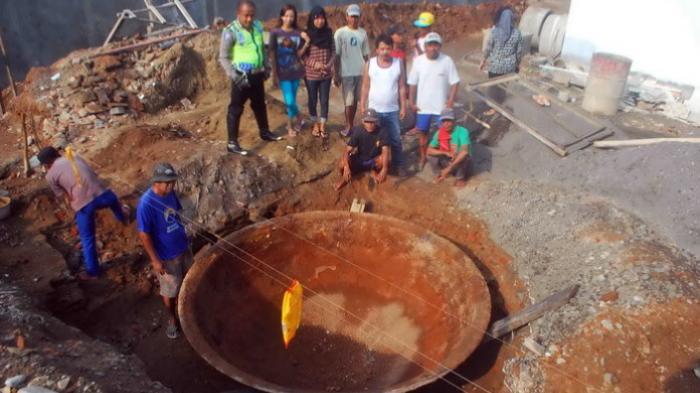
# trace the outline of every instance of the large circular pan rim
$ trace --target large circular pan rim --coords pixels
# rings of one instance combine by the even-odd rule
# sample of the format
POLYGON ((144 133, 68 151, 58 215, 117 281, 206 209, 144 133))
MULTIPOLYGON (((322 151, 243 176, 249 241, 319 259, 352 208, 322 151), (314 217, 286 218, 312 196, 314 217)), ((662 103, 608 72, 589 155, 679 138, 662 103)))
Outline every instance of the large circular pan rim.
MULTIPOLYGON (((476 276, 479 280, 470 280, 480 294, 473 298, 480 314, 471 325, 472 330, 476 329, 480 334, 475 334, 473 339, 459 349, 463 353, 458 356, 453 356, 454 361, 442 364, 447 368, 440 372, 431 374, 425 373, 395 385, 385 393, 401 393, 414 390, 439 379, 458 366, 468 358, 480 343, 489 323, 491 310, 491 301, 488 288, 479 270, 470 258, 452 242, 426 229, 405 221, 392 217, 377 214, 340 211, 307 211, 262 221, 243 228, 226 236, 225 241, 236 244, 236 239, 244 238, 249 233, 268 226, 283 226, 293 220, 326 220, 359 219, 373 221, 420 236, 426 236, 439 247, 448 248, 463 256, 465 270, 468 276, 476 276)), ((196 262, 186 275, 178 299, 178 312, 182 328, 188 340, 197 353, 218 371, 245 385, 270 393, 311 393, 315 390, 285 387, 268 381, 243 371, 227 361, 207 342, 197 324, 194 313, 189 311, 190 299, 195 293, 197 284, 208 268, 222 251, 219 246, 208 246, 196 255, 196 262)), ((223 243, 223 248, 233 248, 223 243)), ((327 393, 324 391, 315 391, 319 393, 327 393)))

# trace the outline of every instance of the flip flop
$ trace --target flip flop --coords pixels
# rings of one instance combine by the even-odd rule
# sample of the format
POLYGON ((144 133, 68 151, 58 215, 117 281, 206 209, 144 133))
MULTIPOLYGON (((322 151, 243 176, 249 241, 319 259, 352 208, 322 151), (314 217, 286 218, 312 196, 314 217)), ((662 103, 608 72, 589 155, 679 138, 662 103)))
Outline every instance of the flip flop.
POLYGON ((179 336, 179 330, 177 326, 173 324, 168 324, 165 331, 166 335, 169 339, 177 339, 179 336))
POLYGON ((86 272, 80 272, 77 276, 77 278, 81 281, 91 281, 96 280, 100 277, 98 276, 94 276, 90 275, 86 272))

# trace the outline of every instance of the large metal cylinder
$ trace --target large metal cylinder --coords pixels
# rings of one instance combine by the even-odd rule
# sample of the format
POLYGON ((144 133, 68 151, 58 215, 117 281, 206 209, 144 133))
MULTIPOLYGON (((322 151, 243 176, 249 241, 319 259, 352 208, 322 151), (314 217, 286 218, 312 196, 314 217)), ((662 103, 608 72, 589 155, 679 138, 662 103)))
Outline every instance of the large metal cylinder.
POLYGON ((631 68, 632 60, 622 56, 608 53, 598 52, 593 55, 583 98, 582 107, 589 112, 606 115, 613 115, 617 112, 619 103, 625 92, 626 83, 631 68))
POLYGON ((539 53, 549 57, 554 58, 560 55, 562 50, 565 37, 568 15, 551 14, 547 16, 544 22, 540 33, 538 49, 539 53))
POLYGON ((342 212, 306 212, 282 217, 252 225, 230 235, 216 245, 198 253, 195 264, 186 277, 179 298, 179 313, 185 334, 196 351, 215 368, 240 382, 268 392, 300 393, 336 391, 349 392, 406 392, 435 380, 463 362, 481 341, 490 317, 490 296, 483 277, 468 256, 452 243, 425 229, 397 219, 373 214, 342 212), (288 350, 283 345, 280 324, 280 309, 283 293, 291 278, 300 280, 305 290, 301 325, 288 350))
POLYGON ((530 6, 525 10, 520 19, 519 30, 524 34, 532 34, 531 44, 533 48, 538 48, 540 43, 540 35, 545 19, 553 12, 549 9, 536 6, 530 6))

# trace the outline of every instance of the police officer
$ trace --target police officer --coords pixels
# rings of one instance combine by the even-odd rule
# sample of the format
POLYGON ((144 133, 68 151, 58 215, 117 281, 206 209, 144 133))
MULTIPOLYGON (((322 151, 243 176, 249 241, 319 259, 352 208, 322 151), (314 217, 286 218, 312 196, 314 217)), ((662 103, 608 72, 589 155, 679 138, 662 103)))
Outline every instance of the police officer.
POLYGON ((264 91, 264 82, 270 75, 270 70, 265 53, 262 22, 254 19, 256 10, 254 2, 250 0, 240 0, 237 9, 237 18, 223 30, 219 54, 219 62, 232 82, 231 87, 231 97, 227 117, 228 140, 227 151, 245 156, 249 152, 241 148, 238 142, 239 126, 245 103, 249 99, 259 128, 260 138, 266 141, 278 141, 283 138, 272 134, 269 130, 264 91))

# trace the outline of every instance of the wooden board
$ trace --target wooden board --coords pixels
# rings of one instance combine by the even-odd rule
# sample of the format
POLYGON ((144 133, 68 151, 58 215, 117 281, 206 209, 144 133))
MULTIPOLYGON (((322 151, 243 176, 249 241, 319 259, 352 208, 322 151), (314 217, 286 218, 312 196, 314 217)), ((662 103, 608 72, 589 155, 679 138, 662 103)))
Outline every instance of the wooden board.
POLYGON ((570 287, 555 293, 537 303, 527 307, 520 311, 514 314, 494 322, 488 333, 489 339, 496 339, 517 329, 540 317, 549 311, 557 309, 567 303, 578 291, 580 285, 574 285, 570 287))
POLYGON ((561 156, 589 146, 593 141, 608 137, 611 133, 601 122, 573 106, 559 100, 555 97, 531 83, 515 75, 510 75, 483 82, 469 85, 466 89, 480 98, 497 111, 561 156), (548 107, 540 106, 531 98, 535 95, 545 95, 552 104, 548 107))

